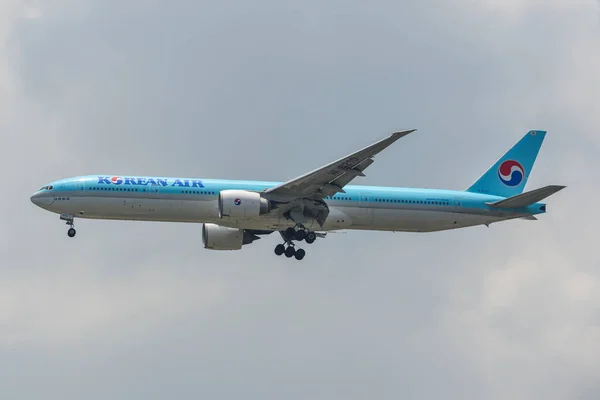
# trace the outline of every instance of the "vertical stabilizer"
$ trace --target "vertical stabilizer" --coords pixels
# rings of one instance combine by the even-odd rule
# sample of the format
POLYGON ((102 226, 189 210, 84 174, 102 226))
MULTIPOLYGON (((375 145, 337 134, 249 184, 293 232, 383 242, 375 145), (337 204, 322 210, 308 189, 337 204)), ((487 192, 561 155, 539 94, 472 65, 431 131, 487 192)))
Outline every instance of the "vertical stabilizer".
POLYGON ((523 193, 525 186, 545 137, 547 131, 531 130, 513 147, 488 170, 484 175, 467 190, 469 192, 482 193, 506 197, 510 197, 523 193))

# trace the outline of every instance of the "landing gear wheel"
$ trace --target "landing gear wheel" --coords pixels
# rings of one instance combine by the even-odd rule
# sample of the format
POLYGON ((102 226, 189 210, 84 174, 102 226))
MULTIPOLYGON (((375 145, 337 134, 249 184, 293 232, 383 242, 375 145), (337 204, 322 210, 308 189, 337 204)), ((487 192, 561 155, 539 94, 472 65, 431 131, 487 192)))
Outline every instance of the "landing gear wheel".
POLYGON ((296 231, 295 230, 294 236, 295 240, 300 241, 301 241, 305 238, 306 234, 306 233, 304 230, 300 229, 296 231))
POLYGON ((290 258, 294 256, 296 252, 293 246, 288 246, 285 251, 285 256, 288 258, 290 258))
POLYGON ((316 234, 313 232, 309 232, 306 234, 305 241, 309 244, 313 243, 316 239, 316 234))
POLYGON ((285 251, 285 246, 282 244, 280 244, 276 246, 274 251, 277 256, 281 256, 285 251))
POLYGON ((67 235, 71 238, 73 238, 76 234, 76 230, 74 228, 70 228, 67 233, 67 235))
POLYGON ((295 253, 295 258, 298 260, 302 260, 305 256, 306 253, 305 250, 301 249, 298 249, 295 253))
POLYGON ((296 237, 295 236, 295 229, 290 227, 286 229, 285 233, 288 239, 296 237))

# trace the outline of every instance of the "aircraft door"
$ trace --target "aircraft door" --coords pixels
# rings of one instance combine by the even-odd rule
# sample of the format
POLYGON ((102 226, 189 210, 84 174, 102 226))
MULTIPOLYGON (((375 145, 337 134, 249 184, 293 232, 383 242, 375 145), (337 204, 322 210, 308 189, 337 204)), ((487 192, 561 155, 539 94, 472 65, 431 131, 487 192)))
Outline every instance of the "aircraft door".
POLYGON ((363 194, 359 194, 359 208, 364 211, 365 211, 368 209, 369 205, 369 198, 367 195, 363 194))
POLYGON ((82 196, 86 195, 85 194, 85 181, 83 180, 79 180, 78 182, 77 180, 76 187, 77 195, 82 196))
POLYGON ((159 198, 159 185, 154 183, 150 183, 147 188, 148 188, 149 196, 151 198, 159 198))
POLYGON ((366 194, 361 193, 359 196, 359 200, 358 209, 356 217, 353 221, 358 225, 367 226, 371 225, 373 218, 373 211, 370 207, 369 196, 366 194))

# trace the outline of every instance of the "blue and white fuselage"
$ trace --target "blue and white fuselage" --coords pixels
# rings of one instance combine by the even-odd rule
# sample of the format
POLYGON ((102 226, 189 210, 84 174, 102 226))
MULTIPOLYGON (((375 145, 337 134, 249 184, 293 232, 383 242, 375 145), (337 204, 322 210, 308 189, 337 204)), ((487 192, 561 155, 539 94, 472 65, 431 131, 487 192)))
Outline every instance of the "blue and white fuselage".
POLYGON ((431 232, 482 225, 518 218, 533 219, 547 210, 542 200, 565 187, 549 186, 524 193, 525 185, 545 135, 545 131, 531 131, 488 170, 478 181, 465 191, 364 186, 348 185, 351 180, 364 175, 364 170, 374 162, 374 156, 394 142, 413 131, 402 131, 394 134, 361 150, 286 182, 243 181, 188 178, 112 175, 89 175, 59 180, 46 185, 31 196, 31 201, 42 208, 60 215, 71 227, 68 232, 71 237, 75 236, 74 218, 203 223, 203 241, 206 248, 218 250, 236 250, 266 234, 279 231, 285 243, 277 246, 275 254, 302 259, 306 251, 295 247, 294 241, 313 242, 328 231, 344 229, 419 232, 431 232))
MULTIPOLYGON (((297 225, 294 221, 279 215, 262 215, 252 218, 236 220, 223 219, 219 217, 218 194, 224 190, 240 190, 260 193, 282 183, 274 182, 219 180, 193 178, 135 177, 107 175, 95 175, 70 178, 50 183, 32 196, 31 200, 40 207, 59 214, 69 214, 79 218, 177 222, 213 223, 236 228, 259 230, 281 230, 297 225)), ((331 211, 322 228, 309 223, 307 228, 315 230, 326 230, 346 229, 427 232, 494 223, 502 220, 534 216, 545 212, 545 204, 539 203, 516 209, 495 209, 487 204, 503 200, 503 197, 460 191, 363 186, 348 185, 344 189, 346 193, 340 193, 324 199, 331 211)))

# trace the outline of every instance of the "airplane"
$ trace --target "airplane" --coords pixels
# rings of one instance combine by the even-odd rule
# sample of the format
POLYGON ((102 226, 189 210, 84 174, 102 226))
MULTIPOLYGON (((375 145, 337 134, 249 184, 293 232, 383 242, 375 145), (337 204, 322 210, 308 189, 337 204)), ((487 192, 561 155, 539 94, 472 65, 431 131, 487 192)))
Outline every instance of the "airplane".
POLYGON ((360 230, 419 232, 432 232, 484 225, 515 219, 536 220, 536 215, 546 213, 546 204, 539 202, 566 187, 553 185, 523 192, 547 131, 531 130, 472 185, 465 191, 349 185, 355 178, 365 176, 364 172, 374 161, 374 157, 393 143, 417 129, 398 131, 369 146, 286 182, 276 182, 114 175, 92 175, 67 178, 47 184, 31 196, 31 202, 44 209, 59 214, 69 227, 67 235, 75 237, 74 218, 202 223, 202 239, 204 248, 214 250, 238 250, 265 235, 278 231, 283 241, 275 247, 275 254, 302 260, 307 253, 298 243, 310 244, 325 237, 329 231, 360 230))

